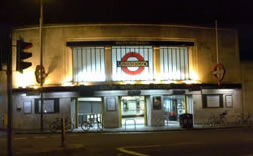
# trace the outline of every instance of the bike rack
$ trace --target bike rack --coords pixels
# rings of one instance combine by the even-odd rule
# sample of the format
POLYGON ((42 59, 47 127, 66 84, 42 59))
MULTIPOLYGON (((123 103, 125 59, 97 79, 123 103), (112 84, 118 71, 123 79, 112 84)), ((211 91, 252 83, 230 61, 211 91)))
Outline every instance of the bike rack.
POLYGON ((136 123, 135 119, 125 119, 125 131, 126 129, 126 122, 129 121, 134 121, 133 124, 134 122, 135 129, 136 131, 136 123))

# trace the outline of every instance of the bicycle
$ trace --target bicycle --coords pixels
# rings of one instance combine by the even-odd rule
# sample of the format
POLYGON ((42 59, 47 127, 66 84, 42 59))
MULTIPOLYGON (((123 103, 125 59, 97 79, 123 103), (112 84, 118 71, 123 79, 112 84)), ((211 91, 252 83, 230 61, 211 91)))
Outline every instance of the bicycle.
POLYGON ((251 114, 247 113, 248 114, 241 113, 241 114, 237 116, 237 120, 235 121, 237 121, 239 126, 248 126, 246 127, 250 126, 250 122, 251 114))
POLYGON ((100 122, 98 117, 91 117, 86 120, 87 121, 82 122, 81 127, 83 131, 87 131, 91 129, 90 128, 96 127, 98 130, 102 130, 103 128, 103 126, 101 120, 100 122))
POLYGON ((211 115, 208 119, 208 126, 211 127, 222 126, 226 126, 228 122, 227 121, 226 117, 228 113, 228 111, 225 111, 223 112, 217 116, 213 114, 214 115, 211 115))
MULTIPOLYGON (((61 130, 62 128, 62 118, 56 118, 55 121, 51 122, 49 126, 49 131, 52 132, 56 132, 57 130, 61 130)), ((73 131, 74 127, 74 124, 68 121, 68 119, 66 119, 64 120, 65 124, 65 130, 68 131, 73 131)))

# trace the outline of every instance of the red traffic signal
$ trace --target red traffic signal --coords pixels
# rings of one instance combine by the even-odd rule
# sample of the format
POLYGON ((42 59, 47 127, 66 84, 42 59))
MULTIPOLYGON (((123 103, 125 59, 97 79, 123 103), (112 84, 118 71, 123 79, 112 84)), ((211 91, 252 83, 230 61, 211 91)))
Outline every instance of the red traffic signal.
POLYGON ((30 62, 25 62, 24 60, 28 58, 32 57, 32 53, 30 52, 26 52, 25 50, 30 48, 32 47, 32 43, 26 42, 25 42, 22 40, 17 40, 16 47, 17 51, 16 60, 16 70, 20 72, 23 72, 23 70, 31 66, 33 64, 30 62))

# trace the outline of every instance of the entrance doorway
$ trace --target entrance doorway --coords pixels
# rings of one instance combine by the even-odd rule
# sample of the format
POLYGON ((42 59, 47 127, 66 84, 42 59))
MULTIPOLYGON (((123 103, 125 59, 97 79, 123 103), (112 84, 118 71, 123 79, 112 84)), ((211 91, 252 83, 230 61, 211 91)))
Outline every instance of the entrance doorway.
POLYGON ((163 103, 164 109, 166 113, 167 115, 168 113, 168 120, 171 121, 178 121, 179 119, 179 115, 180 115, 186 112, 186 108, 185 97, 184 95, 174 95, 172 96, 165 96, 163 97, 164 102, 163 103))
MULTIPOLYGON (((83 122, 87 122, 94 121, 102 123, 102 98, 98 97, 86 97, 84 98, 78 98, 78 122, 79 128, 81 126, 83 122)), ((95 125, 94 128, 97 128, 95 125)))
POLYGON ((143 96, 124 96, 122 97, 121 98, 121 103, 120 101, 121 107, 121 125, 126 127, 127 126, 142 126, 146 125, 146 110, 145 97, 143 96))

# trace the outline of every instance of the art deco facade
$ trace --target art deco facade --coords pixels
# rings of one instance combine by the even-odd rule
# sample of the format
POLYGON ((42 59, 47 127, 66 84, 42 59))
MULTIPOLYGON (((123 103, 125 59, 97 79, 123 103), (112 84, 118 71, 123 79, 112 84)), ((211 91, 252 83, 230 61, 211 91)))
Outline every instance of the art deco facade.
MULTIPOLYGON (((212 113, 218 114, 228 109, 228 116, 233 116, 242 112, 241 79, 237 31, 230 29, 219 29, 219 54, 219 62, 223 64, 226 72, 224 78, 219 85, 213 74, 217 56, 216 49, 216 34, 214 28, 193 26, 173 25, 116 24, 87 24, 85 25, 60 25, 44 26, 43 31, 43 62, 47 75, 43 88, 44 96, 44 123, 46 129, 49 123, 57 117, 68 117, 77 128, 82 121, 93 115, 97 116, 102 121, 105 128, 118 128, 125 124, 126 120, 133 119, 139 124, 152 127, 163 126, 164 122, 157 123, 157 119, 162 118, 165 113, 169 121, 178 122, 179 115, 183 113, 192 113, 194 124, 205 123, 212 113)), ((40 129, 40 102, 39 85, 36 81, 35 72, 36 65, 40 65, 39 38, 39 27, 27 27, 13 30, 13 46, 20 37, 25 41, 33 43, 33 47, 29 50, 34 55, 26 61, 32 62, 32 66, 22 72, 14 72, 13 83, 14 127, 24 129, 40 129)), ((15 52, 13 58, 13 66, 15 69, 15 52)), ((12 52, 16 51, 15 45, 12 52)))

